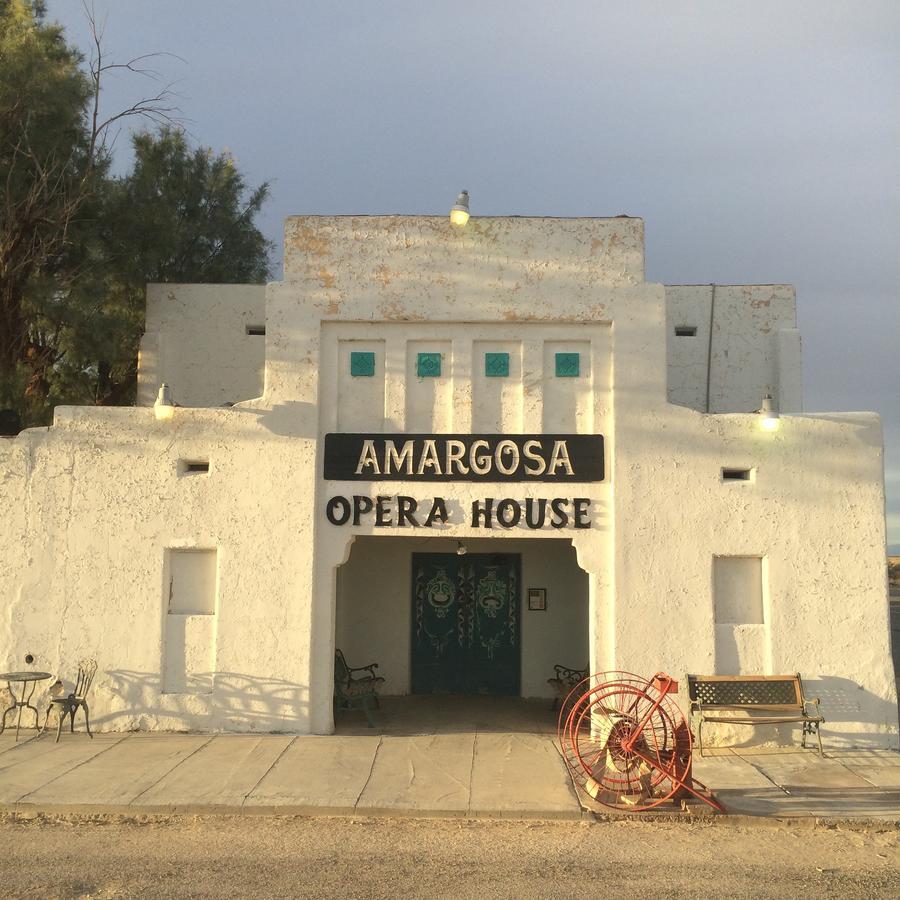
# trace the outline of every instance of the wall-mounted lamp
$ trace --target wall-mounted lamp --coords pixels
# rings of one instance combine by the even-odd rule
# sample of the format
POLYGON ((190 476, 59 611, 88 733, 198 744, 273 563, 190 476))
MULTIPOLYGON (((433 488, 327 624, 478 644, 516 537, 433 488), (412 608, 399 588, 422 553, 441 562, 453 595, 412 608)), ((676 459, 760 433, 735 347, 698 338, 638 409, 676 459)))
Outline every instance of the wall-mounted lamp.
POLYGON ((458 556, 462 556, 466 555, 467 551, 467 546, 461 541, 457 541, 457 548, 456 552, 458 556))
POLYGON ((470 217, 469 208, 469 195, 467 190, 463 190, 458 196, 455 204, 451 207, 450 214, 450 220, 451 224, 461 227, 466 225, 470 217))
POLYGON ((770 394, 766 394, 762 402, 762 405, 758 412, 761 428, 766 431, 774 431, 778 429, 779 425, 779 413, 770 394))
POLYGON ((165 382, 160 387, 156 400, 153 407, 156 419, 160 421, 167 421, 172 419, 174 415, 175 405, 170 388, 165 382))

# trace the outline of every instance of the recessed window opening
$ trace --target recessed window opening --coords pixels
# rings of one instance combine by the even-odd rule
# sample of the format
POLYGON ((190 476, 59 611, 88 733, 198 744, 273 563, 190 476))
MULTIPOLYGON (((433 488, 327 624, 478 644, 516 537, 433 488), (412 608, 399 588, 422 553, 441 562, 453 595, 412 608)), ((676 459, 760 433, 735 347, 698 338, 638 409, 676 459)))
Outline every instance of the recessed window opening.
POLYGON ((178 475, 182 476, 200 474, 208 474, 209 470, 209 461, 196 459, 192 460, 183 459, 178 461, 177 467, 178 475))
POLYGON ((246 325, 246 334, 249 336, 265 336, 266 332, 265 325, 246 325))
POLYGON ((750 468, 722 467, 721 474, 722 481, 742 481, 747 482, 753 480, 754 469, 750 468))
POLYGON ((679 325, 675 325, 675 335, 679 337, 692 337, 697 335, 697 326, 679 325))
POLYGON ((714 556, 713 561, 713 577, 715 624, 764 624, 763 585, 762 558, 749 556, 714 556))

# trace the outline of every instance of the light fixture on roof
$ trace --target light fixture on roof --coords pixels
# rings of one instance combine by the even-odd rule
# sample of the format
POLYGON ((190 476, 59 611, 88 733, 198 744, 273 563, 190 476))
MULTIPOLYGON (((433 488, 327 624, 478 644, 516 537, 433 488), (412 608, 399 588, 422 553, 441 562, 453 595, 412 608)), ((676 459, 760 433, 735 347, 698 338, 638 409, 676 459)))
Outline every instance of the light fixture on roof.
POLYGON ((175 405, 170 388, 166 383, 161 383, 156 400, 153 406, 155 416, 158 421, 166 421, 171 420, 174 416, 175 405))
POLYGON ((469 208, 469 195, 467 190, 463 190, 458 196, 455 204, 451 207, 450 214, 450 218, 451 224, 461 227, 466 225, 470 217, 469 208))
POLYGON ((770 394, 766 394, 758 411, 761 428, 766 431, 774 431, 778 429, 779 425, 779 413, 770 394))

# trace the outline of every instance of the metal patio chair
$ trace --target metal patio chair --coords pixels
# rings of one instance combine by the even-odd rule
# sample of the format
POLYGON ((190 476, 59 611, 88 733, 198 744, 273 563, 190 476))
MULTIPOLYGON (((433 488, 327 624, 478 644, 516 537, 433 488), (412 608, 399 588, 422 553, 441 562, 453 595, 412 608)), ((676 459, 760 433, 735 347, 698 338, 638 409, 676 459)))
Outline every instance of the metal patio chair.
MULTIPOLYGON (((89 707, 86 699, 98 667, 96 660, 92 659, 84 659, 79 662, 78 674, 74 690, 66 696, 52 697, 41 733, 46 729, 52 708, 56 707, 58 714, 58 722, 56 742, 59 741, 64 720, 68 715, 70 722, 70 733, 74 732, 75 713, 82 708, 86 727, 89 738, 93 738, 90 728, 89 715, 89 707)), ((61 682, 51 688, 51 695, 58 684, 60 691, 63 690, 61 682)))
POLYGON ((352 709, 355 705, 361 707, 366 715, 369 727, 375 727, 373 708, 379 708, 378 692, 386 680, 382 677, 378 676, 375 671, 378 667, 377 663, 355 668, 348 666, 341 650, 336 648, 335 655, 334 684, 334 701, 336 708, 352 709), (356 673, 367 673, 362 675, 356 673))
POLYGON ((553 688, 555 696, 550 711, 554 711, 563 704, 573 688, 588 676, 587 667, 580 669, 571 668, 557 663, 554 667, 554 677, 547 679, 547 683, 553 688))

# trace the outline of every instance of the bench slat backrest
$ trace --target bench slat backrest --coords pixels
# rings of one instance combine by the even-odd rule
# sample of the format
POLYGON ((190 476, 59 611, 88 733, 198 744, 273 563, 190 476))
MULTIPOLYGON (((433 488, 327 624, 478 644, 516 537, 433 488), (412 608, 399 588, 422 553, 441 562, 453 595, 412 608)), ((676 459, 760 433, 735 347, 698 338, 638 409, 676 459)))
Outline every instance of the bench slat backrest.
POLYGON ((704 676, 688 675, 689 698, 703 706, 754 707, 764 709, 802 709, 803 699, 800 675, 769 676, 704 676))
POLYGON ((340 649, 336 649, 335 654, 335 671, 334 673, 335 685, 338 689, 342 689, 350 680, 350 673, 343 654, 340 649))

